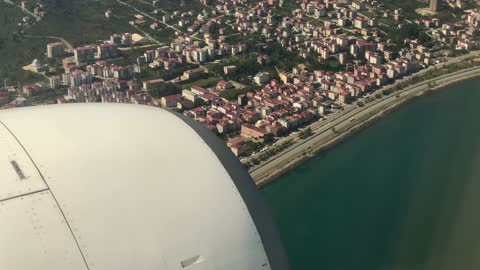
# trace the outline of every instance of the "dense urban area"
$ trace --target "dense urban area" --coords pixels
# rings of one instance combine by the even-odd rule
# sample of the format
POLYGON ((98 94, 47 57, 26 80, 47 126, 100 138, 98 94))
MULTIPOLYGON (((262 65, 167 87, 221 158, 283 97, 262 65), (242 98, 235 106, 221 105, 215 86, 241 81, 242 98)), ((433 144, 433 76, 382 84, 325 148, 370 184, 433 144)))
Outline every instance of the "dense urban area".
MULTIPOLYGON (((4 20, 0 32, 0 80, 0 107, 9 108, 42 104, 100 102, 140 104, 165 108, 191 117, 223 138, 234 153, 251 169, 300 140, 304 140, 329 123, 350 112, 391 97, 399 96, 401 90, 409 85, 443 74, 480 65, 475 53, 480 47, 480 10, 478 2, 471 0, 426 1, 408 0, 344 0, 104 0, 100 1, 48 0, 0 0, 0 19, 4 20), (445 63, 460 58, 451 65, 445 63)), ((435 87, 435 82, 429 82, 429 87, 435 87)), ((356 119, 348 116, 348 122, 356 119)))

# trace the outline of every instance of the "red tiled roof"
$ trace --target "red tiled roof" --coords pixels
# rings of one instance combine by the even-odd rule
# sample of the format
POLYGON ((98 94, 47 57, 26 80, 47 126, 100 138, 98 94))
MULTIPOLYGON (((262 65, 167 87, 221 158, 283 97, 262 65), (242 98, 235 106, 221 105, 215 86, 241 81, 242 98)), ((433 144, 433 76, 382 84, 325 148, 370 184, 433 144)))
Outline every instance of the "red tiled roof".
POLYGON ((84 47, 79 47, 74 50, 81 51, 90 50, 94 50, 94 48, 90 46, 82 46, 84 47))
POLYGON ((201 95, 201 97, 206 99, 211 100, 216 97, 218 96, 208 93, 205 94, 201 95))
POLYGON ((197 113, 205 111, 205 109, 201 107, 198 107, 193 109, 190 111, 197 113))
POLYGON ((48 46, 52 46, 50 47, 57 46, 61 46, 65 45, 61 42, 56 42, 48 44, 48 46))
POLYGON ((154 79, 145 81, 145 83, 151 84, 152 83, 157 83, 164 82, 164 79, 160 78, 156 79, 154 79))
POLYGON ((204 93, 204 94, 208 92, 206 89, 195 85, 194 85, 190 88, 193 90, 194 90, 204 93))

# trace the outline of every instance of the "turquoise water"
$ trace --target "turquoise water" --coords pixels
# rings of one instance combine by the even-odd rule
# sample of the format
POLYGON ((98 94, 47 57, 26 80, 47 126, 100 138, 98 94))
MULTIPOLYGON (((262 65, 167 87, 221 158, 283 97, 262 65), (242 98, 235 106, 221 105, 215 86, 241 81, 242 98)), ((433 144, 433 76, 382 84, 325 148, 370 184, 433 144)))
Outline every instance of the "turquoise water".
POLYGON ((360 270, 473 269, 480 269, 480 211, 476 207, 480 202, 480 158, 480 80, 471 80, 418 99, 376 123, 333 149, 314 158, 262 189, 263 194, 272 209, 290 260, 292 269, 360 270))

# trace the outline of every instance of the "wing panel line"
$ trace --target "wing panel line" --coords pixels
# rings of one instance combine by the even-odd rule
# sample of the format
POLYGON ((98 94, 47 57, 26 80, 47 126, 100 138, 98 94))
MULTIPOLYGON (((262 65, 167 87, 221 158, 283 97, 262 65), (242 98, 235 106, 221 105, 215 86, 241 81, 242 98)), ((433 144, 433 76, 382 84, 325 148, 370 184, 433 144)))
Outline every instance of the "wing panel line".
MULTIPOLYGON (((6 124, 1 121, 0 120, 0 124, 4 126, 6 130, 10 133, 20 146, 31 161, 37 171, 44 182, 47 188, 47 189, 41 191, 49 190, 54 200, 57 205, 60 212, 63 217, 70 232, 76 244, 80 254, 81 255, 87 269, 88 270, 90 270, 90 268, 83 252, 78 241, 68 220, 67 219, 65 214, 53 192, 45 179, 44 175, 42 173, 33 159, 28 152, 24 146, 16 136, 9 128, 6 124)), ((31 192, 33 193, 31 193, 25 195, 30 195, 38 192, 31 192)), ((19 197, 23 197, 21 196, 16 196, 19 197)), ((9 198, 12 199, 14 198, 9 198)))
POLYGON ((6 198, 5 198, 1 200, 0 199, 0 203, 11 200, 19 198, 24 197, 35 194, 40 193, 45 191, 49 191, 49 188, 44 188, 46 189, 37 190, 32 192, 26 193, 19 195, 6 198))

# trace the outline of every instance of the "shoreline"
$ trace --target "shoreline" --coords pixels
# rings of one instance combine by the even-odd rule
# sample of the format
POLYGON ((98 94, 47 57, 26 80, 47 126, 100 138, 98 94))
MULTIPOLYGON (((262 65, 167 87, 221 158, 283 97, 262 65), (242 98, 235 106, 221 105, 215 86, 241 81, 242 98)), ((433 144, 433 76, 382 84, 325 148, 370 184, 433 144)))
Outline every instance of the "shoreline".
POLYGON ((250 172, 255 183, 259 188, 271 183, 281 176, 302 164, 304 162, 330 149, 373 124, 378 120, 399 109, 421 96, 427 95, 432 92, 441 90, 447 87, 460 82, 480 77, 480 66, 475 67, 446 74, 409 86, 400 92, 400 96, 401 100, 397 100, 397 93, 393 93, 384 100, 383 100, 369 107, 379 106, 382 107, 373 111, 362 119, 358 119, 352 122, 345 123, 346 119, 335 125, 335 127, 343 125, 340 131, 321 137, 322 133, 328 133, 325 131, 310 139, 307 138, 301 145, 292 149, 288 149, 271 158, 273 160, 283 156, 285 161, 278 164, 267 163, 258 165, 254 171, 250 172), (435 86, 430 88, 428 85, 429 82, 439 83, 435 86), (388 105, 388 100, 393 98, 394 102, 388 105), (302 153, 292 154, 292 150, 302 153), (259 169, 268 172, 258 172, 259 169), (453 79, 449 77, 457 76, 453 79), (310 142, 310 146, 306 145, 310 142))

